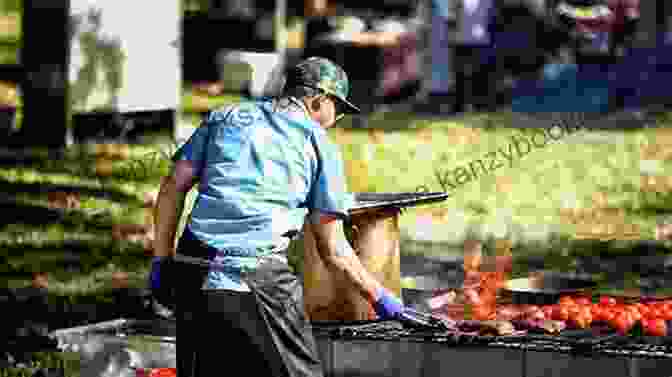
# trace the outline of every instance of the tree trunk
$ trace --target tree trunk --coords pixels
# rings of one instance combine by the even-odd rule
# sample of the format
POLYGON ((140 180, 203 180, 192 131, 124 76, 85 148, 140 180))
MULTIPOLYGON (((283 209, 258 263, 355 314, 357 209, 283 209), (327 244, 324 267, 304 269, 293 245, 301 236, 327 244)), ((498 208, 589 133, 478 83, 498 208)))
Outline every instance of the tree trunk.
POLYGON ((23 121, 19 137, 21 144, 56 148, 65 147, 69 116, 67 73, 69 50, 69 0, 24 0, 22 27, 23 39, 20 60, 25 72, 22 88, 24 107, 23 121))

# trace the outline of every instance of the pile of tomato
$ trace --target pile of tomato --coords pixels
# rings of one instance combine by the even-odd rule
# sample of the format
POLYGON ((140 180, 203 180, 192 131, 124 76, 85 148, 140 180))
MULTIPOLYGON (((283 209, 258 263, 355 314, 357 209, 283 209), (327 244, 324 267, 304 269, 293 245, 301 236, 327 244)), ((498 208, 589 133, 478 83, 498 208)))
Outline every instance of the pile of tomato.
POLYGON ((545 319, 561 320, 580 328, 590 327, 593 322, 601 322, 605 323, 622 334, 628 334, 639 321, 644 335, 655 336, 666 336, 668 332, 668 326, 666 321, 672 320, 672 300, 629 303, 620 302, 614 298, 606 296, 600 297, 599 302, 593 303, 589 297, 579 297, 563 296, 556 305, 551 305, 542 307, 545 319))
POLYGON ((176 372, 176 368, 154 368, 150 369, 138 368, 136 371, 136 377, 176 377, 177 373, 176 372))

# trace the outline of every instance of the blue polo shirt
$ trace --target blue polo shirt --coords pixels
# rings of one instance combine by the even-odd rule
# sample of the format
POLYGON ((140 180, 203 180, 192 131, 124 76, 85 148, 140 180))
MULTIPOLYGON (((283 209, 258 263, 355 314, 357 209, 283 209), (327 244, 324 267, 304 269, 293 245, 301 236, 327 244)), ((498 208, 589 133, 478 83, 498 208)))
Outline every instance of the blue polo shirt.
POLYGON ((261 249, 277 245, 288 230, 301 230, 307 212, 318 211, 346 218, 354 198, 347 192, 342 159, 338 146, 329 140, 326 131, 306 115, 297 100, 289 106, 277 106, 277 100, 265 99, 228 106, 213 112, 174 156, 174 160, 188 160, 193 162, 200 180, 196 202, 187 224, 188 229, 200 240, 223 253, 214 259, 228 268, 211 270, 205 288, 218 289, 248 290, 239 277, 243 268, 255 268, 258 258, 254 256, 261 249), (227 256, 226 250, 248 250, 249 256, 227 256))

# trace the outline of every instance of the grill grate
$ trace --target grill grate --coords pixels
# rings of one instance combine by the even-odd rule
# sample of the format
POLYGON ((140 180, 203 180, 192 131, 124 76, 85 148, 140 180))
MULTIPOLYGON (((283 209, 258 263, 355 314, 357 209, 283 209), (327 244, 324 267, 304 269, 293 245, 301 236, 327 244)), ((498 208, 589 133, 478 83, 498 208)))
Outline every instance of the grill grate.
POLYGON ((577 338, 554 335, 544 335, 532 334, 505 336, 480 335, 476 332, 472 333, 448 331, 433 331, 407 328, 401 323, 394 321, 387 321, 360 325, 344 326, 333 328, 330 334, 332 339, 341 340, 403 341, 440 343, 452 346, 467 347, 471 346, 478 347, 517 349, 578 355, 599 355, 619 357, 634 357, 639 358, 672 359, 672 343, 668 344, 659 342, 654 344, 646 343, 644 339, 631 338, 613 335, 600 337, 577 338))
MULTIPOLYGON (((599 337, 590 336, 583 338, 534 334, 503 336, 480 335, 476 332, 461 332, 407 327, 404 323, 396 321, 377 321, 352 324, 336 323, 313 323, 313 330, 316 335, 327 336, 333 340, 365 340, 378 341, 438 343, 449 346, 501 348, 592 356, 597 355, 619 357, 628 357, 652 359, 672 359, 672 338, 658 338, 644 337, 636 338, 612 335, 599 337)), ((174 342, 174 323, 154 323, 150 321, 118 320, 84 327, 58 331, 51 334, 57 338, 86 333, 149 334, 166 342, 165 336, 172 336, 174 342)))

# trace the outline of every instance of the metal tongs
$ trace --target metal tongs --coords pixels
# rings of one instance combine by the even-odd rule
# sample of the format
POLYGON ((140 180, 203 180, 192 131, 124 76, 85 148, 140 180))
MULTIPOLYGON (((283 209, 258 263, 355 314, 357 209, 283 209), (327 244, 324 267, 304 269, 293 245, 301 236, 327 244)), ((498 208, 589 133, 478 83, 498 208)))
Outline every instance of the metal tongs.
POLYGON ((427 313, 423 313, 410 308, 404 308, 399 317, 399 321, 403 324, 415 328, 421 328, 442 331, 452 330, 456 328, 456 323, 450 321, 427 313))

